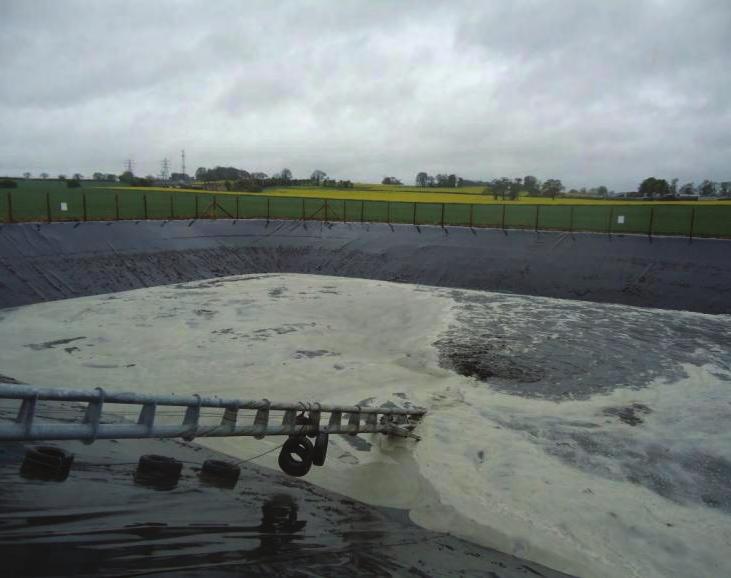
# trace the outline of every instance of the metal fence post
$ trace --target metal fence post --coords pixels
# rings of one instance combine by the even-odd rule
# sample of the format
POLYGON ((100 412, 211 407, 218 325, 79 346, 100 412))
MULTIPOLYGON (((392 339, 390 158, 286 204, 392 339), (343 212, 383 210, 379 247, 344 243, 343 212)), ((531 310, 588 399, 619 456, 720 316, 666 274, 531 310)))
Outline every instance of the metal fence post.
POLYGON ((503 201, 502 207, 501 226, 501 227, 503 231, 505 230, 506 212, 506 206, 504 202, 503 201))
POLYGON ((694 226, 695 220, 696 208, 697 207, 693 206, 691 212, 691 217, 689 231, 689 241, 692 242, 694 233, 694 226))
POLYGON ((441 212, 441 227, 444 228, 445 226, 445 203, 442 203, 441 212))
POLYGON ((328 222, 328 200, 326 199, 324 199, 324 221, 327 222, 328 222))
POLYGON ((238 220, 240 217, 240 208, 239 210, 240 202, 240 195, 236 195, 236 219, 238 220))
POLYGON ((195 197, 195 219, 198 219, 199 217, 199 197, 197 193, 196 193, 194 199, 195 197))
POLYGON ((85 192, 82 192, 82 217, 84 222, 88 221, 87 220, 87 207, 86 196, 85 192))
POLYGON ((47 218, 47 222, 50 223, 52 222, 52 216, 50 198, 50 192, 46 192, 46 200, 47 218))
POLYGON ((170 195, 170 220, 172 220, 175 218, 174 215, 174 195, 172 192, 170 195))
POLYGON ((613 211, 614 207, 612 206, 611 205, 609 213, 608 232, 609 237, 611 237, 612 233, 613 219, 613 211))
POLYGON ((650 208, 650 214, 648 230, 648 236, 650 240, 652 239, 652 235, 654 216, 654 208, 652 205, 650 208))
POLYGON ((144 219, 147 220, 148 218, 148 213, 147 198, 146 193, 143 193, 143 201, 144 219))
POLYGON ((538 232, 539 222, 539 217, 540 205, 536 204, 535 221, 535 232, 538 232))
POLYGON ((473 213, 474 205, 470 204, 469 209, 469 227, 472 228, 473 226, 473 213))
POLYGON ((119 197, 118 193, 115 193, 115 217, 118 222, 120 219, 120 214, 119 197))
POLYGON ((271 211, 270 212, 271 198, 269 197, 267 197, 267 221, 271 220, 270 219, 270 215, 271 211))
POLYGON ((416 219, 416 210, 417 204, 415 201, 413 204, 413 225, 415 225, 417 224, 416 219))
POLYGON ((303 196, 301 205, 302 207, 302 220, 304 221, 308 220, 306 218, 306 216, 305 199, 303 196))
POLYGON ((347 221, 346 217, 347 207, 347 201, 345 200, 343 200, 343 222, 346 223, 347 221))
POLYGON ((214 220, 217 219, 218 208, 217 197, 215 194, 212 196, 212 200, 213 199, 211 204, 212 208, 212 217, 214 220))
POLYGON ((12 198, 12 194, 9 190, 7 193, 7 208, 8 206, 7 222, 12 223, 14 219, 13 218, 12 198))
POLYGON ((364 200, 361 200, 361 223, 365 222, 364 221, 364 200))

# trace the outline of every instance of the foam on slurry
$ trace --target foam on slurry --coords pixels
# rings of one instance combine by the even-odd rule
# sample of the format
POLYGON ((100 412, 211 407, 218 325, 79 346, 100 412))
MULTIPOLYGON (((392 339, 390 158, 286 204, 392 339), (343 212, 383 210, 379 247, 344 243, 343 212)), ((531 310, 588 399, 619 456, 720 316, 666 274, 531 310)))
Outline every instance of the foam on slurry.
MULTIPOLYGON (((217 394, 228 397, 424 406, 430 412, 416 430, 423 440, 390 440, 381 435, 333 436, 325 467, 311 470, 308 481, 372 504, 409 509, 412 520, 429 529, 446 532, 582 577, 731 576, 731 434, 727 424, 731 414, 731 317, 363 280, 289 274, 228 277, 0 310, 0 372, 27 383, 54 386, 125 388, 138 391, 217 394)), ((254 438, 198 439, 202 444, 244 459, 280 445, 281 437, 254 438)), ((277 453, 273 452, 257 461, 275 469, 277 453)))

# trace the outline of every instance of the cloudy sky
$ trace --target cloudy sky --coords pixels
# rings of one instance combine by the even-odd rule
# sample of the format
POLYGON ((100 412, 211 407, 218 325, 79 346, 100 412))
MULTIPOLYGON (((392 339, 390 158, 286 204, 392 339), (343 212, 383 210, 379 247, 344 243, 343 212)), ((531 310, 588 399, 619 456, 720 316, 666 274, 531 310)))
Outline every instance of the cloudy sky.
POLYGON ((126 158, 133 158, 136 174, 157 174, 164 156, 179 170, 181 148, 186 150, 189 172, 200 166, 228 165, 271 173, 287 166, 299 177, 319 168, 336 177, 372 182, 392 174, 412 184, 416 172, 454 172, 467 178, 532 175, 561 178, 570 187, 605 185, 618 190, 633 188, 646 176, 731 180, 731 0, 635 0, 315 1, 66 1, 0 0, 0 174, 122 172, 126 158))

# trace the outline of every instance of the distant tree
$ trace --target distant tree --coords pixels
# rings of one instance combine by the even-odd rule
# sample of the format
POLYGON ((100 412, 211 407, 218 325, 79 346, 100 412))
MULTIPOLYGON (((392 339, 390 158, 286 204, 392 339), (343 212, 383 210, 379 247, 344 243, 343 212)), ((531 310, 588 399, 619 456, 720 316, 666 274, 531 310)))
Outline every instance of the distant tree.
POLYGON ((403 184, 398 178, 394 177, 384 177, 381 184, 388 185, 401 185, 403 184))
POLYGON ((14 180, 7 178, 3 178, 1 179, 0 180, 0 188, 8 189, 13 188, 17 188, 17 184, 14 180))
POLYGON ((700 196, 707 197, 713 196, 716 192, 716 183, 712 181, 706 179, 700 184, 698 191, 700 196))
POLYGON ((686 183, 680 187, 679 192, 680 194, 688 196, 691 196, 696 194, 695 185, 691 182, 687 183, 686 183))
POLYGON ((59 174, 58 176, 58 180, 63 181, 65 181, 67 177, 63 174, 59 174))
POLYGON ((523 186, 523 182, 521 178, 515 178, 512 182, 511 180, 508 190, 510 200, 518 199, 523 186))
POLYGON ((644 180, 640 185, 639 190, 640 196, 651 198, 666 196, 670 194, 670 187, 665 179, 659 179, 651 177, 644 180))
POLYGON ((69 179, 65 181, 68 188, 79 188, 81 187, 81 183, 80 179, 69 179))
POLYGON ((134 178, 134 174, 130 171, 126 171, 119 176, 119 181, 123 183, 127 183, 128 184, 133 182, 134 178))
POLYGON ((26 180, 31 178, 31 173, 29 172, 25 172, 24 174, 23 172, 23 176, 26 180))
POLYGON ((597 191, 598 196, 602 198, 607 198, 608 196, 608 191, 607 187, 602 185, 602 186, 597 187, 596 191, 597 191))
POLYGON ((496 199, 500 196, 504 201, 506 194, 510 194, 512 183, 511 179, 505 177, 501 177, 503 178, 495 179, 489 183, 490 189, 492 190, 494 198, 496 199))
POLYGON ((108 182, 116 182, 118 179, 117 175, 111 174, 108 174, 104 175, 104 180, 108 182))
POLYGON ((104 180, 104 174, 103 174, 100 172, 94 172, 92 176, 93 176, 93 180, 97 181, 101 181, 104 180))
POLYGON ((82 174, 77 172, 73 175, 73 179, 78 181, 82 180, 83 176, 82 174))
POLYGON ((448 187, 448 175, 446 174, 437 174, 435 178, 437 187, 448 187))
POLYGON ((320 185, 322 180, 327 177, 327 174, 323 171, 319 169, 317 169, 312 172, 310 179, 313 183, 319 186, 320 185))
POLYGON ((447 179, 447 186, 451 188, 456 188, 457 184, 457 178, 455 174, 450 174, 447 179))
POLYGON ((204 167, 199 167, 195 172, 195 179, 199 181, 203 181, 207 180, 207 169, 204 167))
POLYGON ((47 179, 49 175, 47 172, 44 172, 40 173, 41 178, 45 180, 46 179, 47 179))
POLYGON ((546 179, 541 186, 541 191, 543 196, 552 197, 550 198, 554 199, 565 189, 560 179, 546 179))
POLYGON ((292 172, 287 168, 282 169, 282 170, 280 174, 280 178, 284 181, 288 181, 292 180, 292 172))
POLYGON ((235 181, 239 179, 246 179, 250 178, 250 174, 246 171, 229 166, 227 167, 221 166, 217 166, 213 168, 206 170, 203 178, 197 180, 210 181, 223 181, 228 180, 235 181))
POLYGON ((428 175, 426 181, 426 186, 429 187, 434 187, 436 182, 435 177, 428 175))
POLYGON ((539 193, 539 182, 536 177, 531 175, 526 175, 523 180, 523 189, 527 192, 528 196, 537 196, 539 193))
POLYGON ((428 174, 425 172, 419 172, 416 177, 415 182, 416 185, 421 187, 425 187, 427 186, 428 178, 428 174))
POLYGON ((719 183, 718 191, 721 196, 726 197, 730 195, 731 195, 731 182, 727 181, 726 181, 719 183))

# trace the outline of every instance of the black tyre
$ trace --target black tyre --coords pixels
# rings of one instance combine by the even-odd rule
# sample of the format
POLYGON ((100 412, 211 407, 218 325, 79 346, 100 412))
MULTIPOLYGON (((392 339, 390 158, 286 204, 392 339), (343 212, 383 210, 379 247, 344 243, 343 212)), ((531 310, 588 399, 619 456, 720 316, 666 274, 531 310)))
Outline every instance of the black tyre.
POLYGON ((225 461, 212 459, 208 459, 203 464, 201 471, 201 477, 210 480, 215 480, 234 484, 238 481, 240 474, 240 468, 238 465, 225 461))
POLYGON ((59 448, 48 446, 38 446, 27 450, 20 472, 26 477, 31 477, 43 479, 51 479, 61 481, 67 479, 74 458, 73 454, 59 448))
POLYGON ((179 477, 182 470, 182 463, 174 458, 152 454, 140 456, 137 471, 138 473, 174 477, 179 477))
POLYGON ((305 437, 289 437, 281 448, 278 460, 279 465, 282 470, 289 475, 296 477, 301 477, 307 474, 312 467, 313 446, 309 439, 305 437))
POLYGON ((314 446, 312 460, 313 465, 319 466, 323 466, 325 462, 328 448, 329 434, 321 432, 317 435, 314 446))

